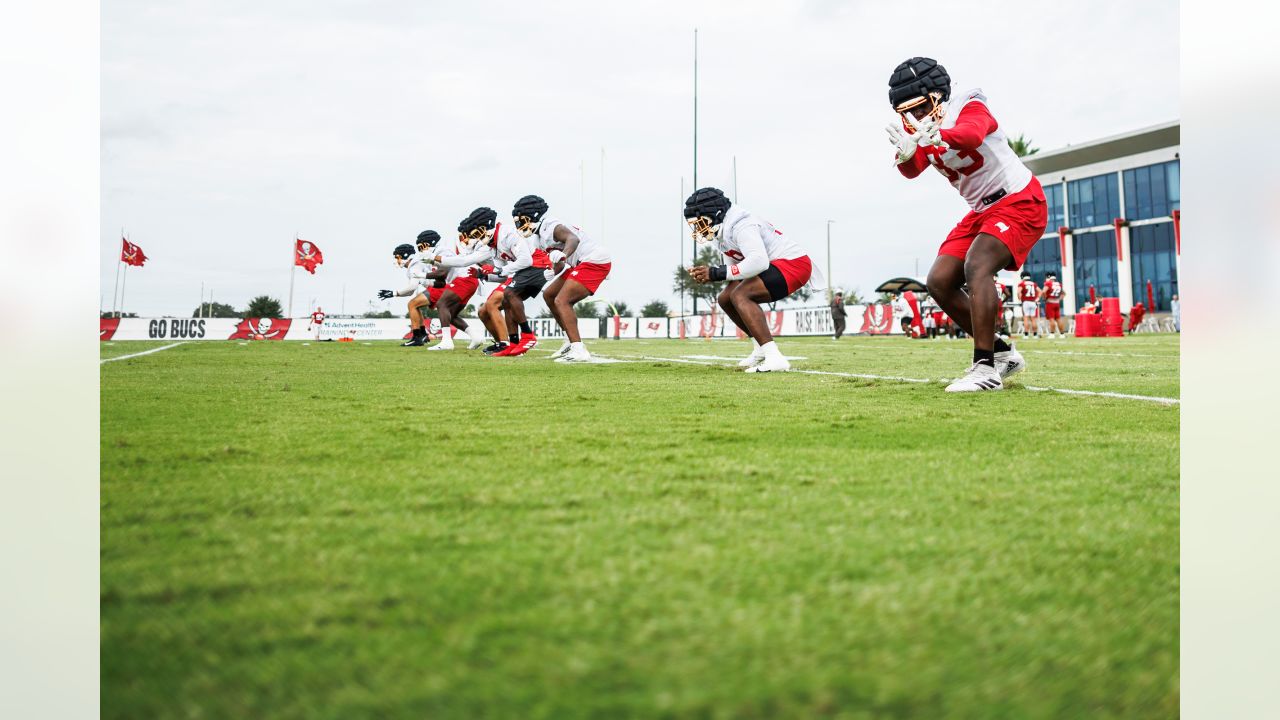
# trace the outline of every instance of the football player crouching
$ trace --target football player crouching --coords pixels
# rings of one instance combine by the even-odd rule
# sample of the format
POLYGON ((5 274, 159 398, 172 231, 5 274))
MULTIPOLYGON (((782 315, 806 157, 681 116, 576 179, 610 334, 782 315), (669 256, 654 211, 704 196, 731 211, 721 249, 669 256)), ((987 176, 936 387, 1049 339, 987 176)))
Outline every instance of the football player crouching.
POLYGON ((591 356, 581 340, 574 304, 594 294, 611 271, 611 256, 599 243, 576 226, 567 224, 548 214, 549 206, 543 198, 529 194, 517 201, 512 212, 516 228, 523 237, 533 239, 542 250, 547 251, 552 265, 551 273, 552 279, 543 294, 544 302, 568 339, 551 357, 558 362, 570 363, 591 362, 591 356))
POLYGON ((754 351, 738 365, 748 372, 757 373, 790 370, 790 363, 775 344, 760 304, 780 301, 806 285, 815 274, 819 280, 814 285, 822 285, 821 276, 804 251, 770 223, 732 205, 721 190, 711 187, 697 189, 685 202, 684 214, 697 243, 713 243, 729 261, 728 266, 697 266, 689 269, 690 276, 698 283, 728 280, 727 285, 717 298, 718 304, 736 326, 753 340, 754 351))
MULTIPOLYGON (((461 316, 463 310, 478 288, 479 282, 470 272, 471 257, 462 255, 464 248, 462 241, 441 243, 441 236, 433 230, 426 230, 418 236, 417 248, 420 256, 427 259, 435 268, 426 275, 433 281, 433 287, 429 289, 430 305, 438 311, 441 328, 440 342, 427 349, 433 351, 454 350, 454 340, 451 326, 470 338, 469 350, 483 345, 483 335, 470 327, 461 316)), ((488 254, 476 255, 482 260, 488 254)))
POLYGON ((401 345, 408 347, 424 346, 428 340, 428 332, 425 326, 422 308, 429 306, 428 287, 433 282, 426 277, 432 268, 425 258, 416 254, 412 245, 400 244, 393 251, 393 259, 397 267, 403 268, 410 283, 407 287, 396 291, 385 289, 379 291, 378 297, 385 300, 394 297, 410 297, 408 308, 411 327, 411 337, 401 345))

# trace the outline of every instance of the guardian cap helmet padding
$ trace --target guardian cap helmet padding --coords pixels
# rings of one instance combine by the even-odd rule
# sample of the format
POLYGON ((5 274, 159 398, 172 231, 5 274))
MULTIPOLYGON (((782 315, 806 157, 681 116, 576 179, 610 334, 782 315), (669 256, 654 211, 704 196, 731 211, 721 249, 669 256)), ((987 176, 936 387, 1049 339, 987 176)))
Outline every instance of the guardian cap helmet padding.
POLYGON ((544 199, 536 195, 527 195, 517 201, 512 211, 512 216, 515 220, 516 228, 524 237, 528 237, 536 232, 541 221, 550 208, 544 199))
POLYGON ((434 248, 441 238, 440 234, 433 230, 425 230, 417 236, 417 246, 425 245, 434 248))
POLYGON ((463 237, 476 238, 482 236, 496 228, 497 212, 488 207, 478 207, 459 223, 458 230, 463 237))
POLYGON ((685 202, 684 215, 693 232, 694 239, 703 242, 709 242, 715 234, 715 229, 722 224, 731 203, 721 190, 713 187, 707 187, 696 190, 685 202))
POLYGON ((894 70, 889 80, 889 101, 894 110, 901 115, 908 130, 914 131, 916 126, 914 118, 908 111, 928 102, 928 116, 940 121, 942 114, 942 104, 951 97, 951 80, 945 68, 932 58, 914 57, 899 64, 894 70))

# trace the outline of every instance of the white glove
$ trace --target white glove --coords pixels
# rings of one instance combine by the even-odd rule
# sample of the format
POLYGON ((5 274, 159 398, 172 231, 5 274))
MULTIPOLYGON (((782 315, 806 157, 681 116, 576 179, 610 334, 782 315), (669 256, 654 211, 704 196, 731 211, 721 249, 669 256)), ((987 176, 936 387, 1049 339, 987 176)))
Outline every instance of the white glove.
POLYGON ((917 135, 918 139, 918 145, 923 146, 933 146, 945 150, 950 148, 942 139, 940 135, 940 128, 941 122, 933 117, 927 117, 919 122, 917 135))
POLYGON ((549 257, 552 263, 557 263, 565 259, 566 255, 562 251, 557 249, 553 249, 549 254, 549 257))
POLYGON ((890 125, 885 128, 891 142, 897 151, 896 164, 900 165, 910 160, 916 153, 920 138, 919 134, 912 134, 895 125, 890 125))
POLYGON ((544 270, 544 274, 545 282, 549 283, 553 281, 556 275, 554 270, 550 268, 544 270))

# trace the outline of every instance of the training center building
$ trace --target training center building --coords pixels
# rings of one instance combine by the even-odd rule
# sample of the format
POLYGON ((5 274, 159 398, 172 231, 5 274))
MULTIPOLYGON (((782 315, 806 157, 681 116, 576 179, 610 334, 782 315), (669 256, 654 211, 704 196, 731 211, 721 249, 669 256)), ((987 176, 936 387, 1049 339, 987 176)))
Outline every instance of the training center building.
POLYGON ((1175 121, 1023 158, 1044 187, 1049 215, 1046 233, 1028 256, 1025 267, 1039 285, 1047 271, 1055 271, 1064 287, 1064 314, 1073 313, 1088 299, 1091 285, 1098 297, 1118 297, 1125 313, 1135 302, 1148 303, 1147 284, 1150 280, 1156 307, 1148 312, 1169 312, 1171 297, 1177 293, 1180 264, 1180 121, 1175 121))

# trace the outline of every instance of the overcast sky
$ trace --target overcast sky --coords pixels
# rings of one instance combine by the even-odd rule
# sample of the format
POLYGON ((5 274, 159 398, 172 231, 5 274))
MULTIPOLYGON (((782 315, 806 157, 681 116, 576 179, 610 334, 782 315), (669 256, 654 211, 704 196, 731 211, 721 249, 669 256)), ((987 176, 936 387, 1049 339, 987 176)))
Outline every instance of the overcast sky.
POLYGON ((389 259, 391 248, 430 227, 449 237, 471 208, 488 204, 508 219, 514 199, 532 192, 548 199, 552 213, 598 237, 614 254, 614 271, 599 295, 638 306, 654 298, 680 306, 670 289, 683 230, 681 180, 692 191, 693 28, 699 28, 698 184, 719 186, 733 197, 735 156, 739 205, 776 223, 826 269, 826 220, 832 219, 832 263, 836 285, 868 292, 887 277, 926 271, 939 243, 968 207, 937 172, 908 182, 895 173, 883 127, 892 120, 886 81, 894 65, 915 54, 935 57, 948 68, 958 91, 981 86, 1001 127, 1049 150, 1179 118, 1178 3, 1108 1, 993 3, 919 2, 513 2, 176 0, 162 3, 113 0, 102 4, 102 303, 110 309, 121 227, 151 260, 128 274, 126 310, 144 315, 190 315, 199 301, 201 282, 238 309, 263 292, 288 301, 292 239, 296 233, 322 248, 326 262, 313 277, 298 269, 293 313, 300 316, 314 302, 336 311, 365 312, 378 289, 404 284, 389 259))

